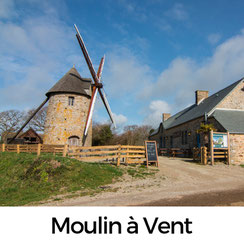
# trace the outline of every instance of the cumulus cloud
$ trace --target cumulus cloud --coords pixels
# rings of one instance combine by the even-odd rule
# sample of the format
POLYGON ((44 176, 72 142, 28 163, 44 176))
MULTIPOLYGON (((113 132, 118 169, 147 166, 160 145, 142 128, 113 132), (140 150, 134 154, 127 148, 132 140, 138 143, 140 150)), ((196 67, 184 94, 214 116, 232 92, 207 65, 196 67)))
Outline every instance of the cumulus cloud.
POLYGON ((150 67, 140 61, 140 58, 133 54, 129 49, 125 47, 120 46, 115 48, 112 52, 108 53, 107 57, 107 67, 104 73, 104 77, 106 77, 105 84, 107 85, 106 89, 114 96, 119 97, 129 92, 133 92, 135 94, 143 87, 149 82, 153 79, 150 67))
POLYGON ((214 34, 210 34, 207 38, 208 42, 212 45, 213 45, 217 44, 220 40, 221 39, 221 35, 217 33, 212 33, 214 34))
POLYGON ((12 0, 1 0, 0 3, 0 19, 3 18, 1 19, 6 19, 8 18, 17 16, 17 14, 15 10, 14 9, 14 1, 12 0))
POLYGON ((204 62, 199 62, 189 57, 178 57, 171 62, 168 68, 162 71, 158 78, 156 83, 152 86, 145 87, 142 93, 145 96, 149 98, 155 97, 160 98, 164 97, 164 99, 170 97, 174 106, 174 111, 179 110, 187 104, 194 102, 194 91, 198 89, 209 90, 212 92, 224 87, 243 77, 244 73, 243 66, 244 68, 244 34, 242 31, 241 33, 225 41, 216 48, 212 56, 205 59, 204 62))
POLYGON ((119 127, 125 125, 128 120, 127 117, 121 114, 117 114, 113 113, 113 116, 117 127, 119 127))
POLYGON ((171 9, 169 9, 166 13, 165 11, 165 15, 177 20, 182 21, 188 19, 188 14, 185 9, 183 5, 184 4, 179 3, 175 3, 171 9))
POLYGON ((10 106, 19 107, 30 107, 37 106, 45 97, 45 92, 51 88, 57 80, 61 78, 60 76, 64 75, 72 65, 75 58, 72 54, 72 38, 73 34, 70 28, 55 16, 45 15, 41 17, 29 16, 18 22, 10 21, 6 22, 0 21, 0 27, 1 31, 0 40, 1 45, 0 50, 0 74, 2 79, 2 83, 0 93, 0 109, 6 109, 10 106), (65 65, 67 61, 71 62, 70 66, 65 65))
POLYGON ((171 112, 171 107, 166 101, 160 100, 152 100, 149 105, 145 111, 146 115, 146 116, 144 120, 144 124, 152 125, 155 129, 162 120, 162 113, 167 113, 171 112))

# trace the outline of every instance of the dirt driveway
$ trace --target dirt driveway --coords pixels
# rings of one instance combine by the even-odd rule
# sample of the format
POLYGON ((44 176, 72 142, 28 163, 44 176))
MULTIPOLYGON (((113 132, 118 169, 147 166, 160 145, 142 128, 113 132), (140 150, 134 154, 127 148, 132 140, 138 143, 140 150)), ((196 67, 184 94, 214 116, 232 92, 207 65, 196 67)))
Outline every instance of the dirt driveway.
POLYGON ((244 168, 239 166, 219 164, 213 166, 209 165, 205 166, 194 163, 190 160, 184 159, 175 159, 164 157, 159 157, 159 171, 155 176, 144 179, 137 179, 128 177, 122 181, 109 186, 111 191, 92 196, 87 196, 63 200, 56 202, 52 201, 43 205, 61 206, 137 206, 141 205, 152 206, 178 206, 182 205, 187 206, 198 205, 202 206, 213 205, 244 205, 244 168), (221 201, 216 201, 216 199, 224 199, 221 201))

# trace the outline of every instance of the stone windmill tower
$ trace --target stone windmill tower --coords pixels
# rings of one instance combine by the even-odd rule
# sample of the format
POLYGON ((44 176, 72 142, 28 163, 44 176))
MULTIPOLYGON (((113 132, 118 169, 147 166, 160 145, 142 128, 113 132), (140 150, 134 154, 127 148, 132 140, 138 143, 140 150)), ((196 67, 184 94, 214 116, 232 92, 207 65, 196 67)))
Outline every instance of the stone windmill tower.
MULTIPOLYGON (((73 67, 45 94, 49 99, 47 114, 45 122, 45 127, 43 141, 44 144, 58 144, 81 145, 83 140, 84 130, 91 97, 91 79, 82 78, 76 69, 73 67)), ((85 142, 84 146, 91 146, 92 136, 92 126, 90 126, 88 132, 85 142)))
POLYGON ((64 144, 86 146, 91 146, 92 142, 92 127, 91 125, 94 106, 98 92, 113 124, 115 125, 115 121, 103 88, 103 84, 100 82, 105 57, 102 58, 97 72, 96 73, 82 38, 75 24, 75 28, 77 32, 76 36, 89 69, 93 80, 84 78, 81 77, 77 70, 73 67, 46 93, 46 98, 43 102, 33 113, 11 139, 9 143, 11 143, 45 104, 49 101, 49 103, 45 123, 45 127, 43 141, 44 144, 64 144))

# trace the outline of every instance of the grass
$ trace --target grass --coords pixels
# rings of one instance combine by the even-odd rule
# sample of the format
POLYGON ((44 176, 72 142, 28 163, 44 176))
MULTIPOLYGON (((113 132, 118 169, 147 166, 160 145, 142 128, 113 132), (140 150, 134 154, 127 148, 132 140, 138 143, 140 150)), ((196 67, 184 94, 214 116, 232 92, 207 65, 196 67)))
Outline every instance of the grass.
POLYGON ((154 176, 158 169, 148 169, 143 165, 133 165, 119 168, 110 164, 96 163, 89 163, 81 162, 77 160, 49 154, 42 154, 38 157, 34 154, 23 153, 19 154, 8 152, 2 152, 0 155, 0 206, 19 206, 29 204, 38 204, 38 202, 50 199, 53 201, 57 201, 68 198, 96 194, 102 191, 116 191, 117 189, 111 188, 111 189, 104 186, 113 183, 122 179, 121 177, 123 174, 127 174, 134 178, 144 178, 154 176))
POLYGON ((84 163, 74 159, 59 157, 61 156, 45 155, 41 155, 40 157, 36 157, 36 155, 24 153, 19 154, 13 153, 5 152, 0 154, 0 206, 18 206, 40 201, 53 197, 55 201, 61 200, 58 195, 65 195, 75 196, 74 192, 79 192, 78 195, 90 195, 98 192, 102 190, 101 186, 108 184, 110 184, 118 179, 123 175, 123 170, 112 165, 95 163, 84 163))
POLYGON ((157 169, 151 169, 145 168, 147 167, 143 165, 137 166, 138 165, 134 166, 133 168, 133 166, 127 169, 127 173, 131 176, 137 178, 145 178, 149 176, 154 176, 157 171, 160 171, 157 169))
POLYGON ((239 165, 244 168, 244 164, 239 165))

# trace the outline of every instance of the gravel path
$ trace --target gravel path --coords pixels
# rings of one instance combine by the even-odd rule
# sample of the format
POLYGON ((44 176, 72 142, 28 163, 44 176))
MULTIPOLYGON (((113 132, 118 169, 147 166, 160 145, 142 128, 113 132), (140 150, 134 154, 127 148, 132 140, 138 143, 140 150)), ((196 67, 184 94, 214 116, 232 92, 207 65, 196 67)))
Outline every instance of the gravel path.
POLYGON ((159 172, 153 177, 149 177, 145 179, 137 179, 129 177, 120 182, 110 185, 110 191, 93 196, 87 196, 68 199, 60 201, 52 201, 44 203, 45 206, 139 206, 143 205, 150 206, 194 206, 239 205, 244 205, 244 168, 233 165, 228 166, 221 163, 213 166, 209 165, 204 166, 194 163, 190 160, 177 158, 175 159, 164 157, 159 157, 159 172))

